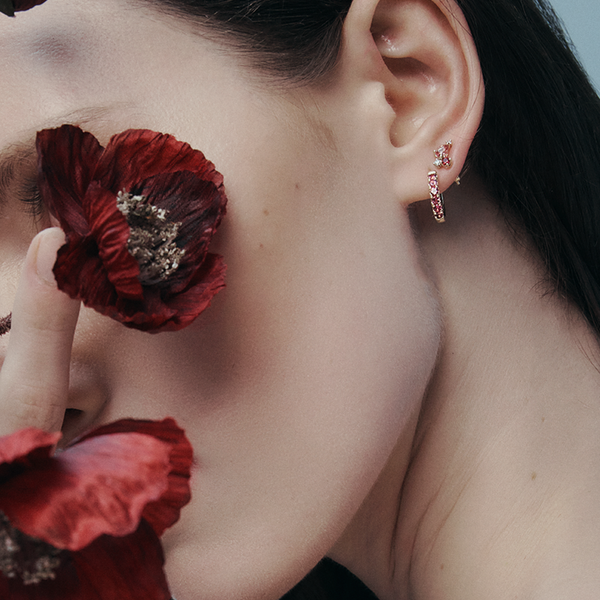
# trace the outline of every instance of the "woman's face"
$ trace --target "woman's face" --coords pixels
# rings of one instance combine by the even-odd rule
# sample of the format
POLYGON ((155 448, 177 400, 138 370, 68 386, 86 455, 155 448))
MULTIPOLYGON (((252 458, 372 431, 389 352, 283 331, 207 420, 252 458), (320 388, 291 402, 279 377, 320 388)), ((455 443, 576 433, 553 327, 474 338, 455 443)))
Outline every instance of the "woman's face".
MULTIPOLYGON (((182 21, 171 20, 125 0, 52 0, 14 19, 0 18, 0 151, 4 158, 18 143, 32 144, 36 130, 68 123, 78 124, 105 143, 112 134, 134 127, 169 133, 203 151, 224 176, 229 211, 216 237, 213 250, 223 255, 228 266, 227 286, 194 324, 181 332, 152 335, 128 329, 87 309, 82 309, 72 353, 70 407, 83 412, 64 424, 67 437, 88 426, 125 417, 161 418, 172 415, 187 432, 194 447, 193 500, 165 540, 168 574, 178 600, 202 598, 277 597, 325 553, 352 519, 400 438, 410 437, 422 393, 436 353, 437 329, 434 306, 418 264, 407 217, 392 194, 387 132, 378 125, 390 117, 365 111, 370 94, 341 77, 325 89, 285 91, 263 80, 182 21)), ((12 186, 8 191, 0 213, 0 309, 3 316, 11 310, 21 260, 40 222, 36 223, 12 186)), ((17 180, 35 174, 35 159, 19 165, 17 180)))

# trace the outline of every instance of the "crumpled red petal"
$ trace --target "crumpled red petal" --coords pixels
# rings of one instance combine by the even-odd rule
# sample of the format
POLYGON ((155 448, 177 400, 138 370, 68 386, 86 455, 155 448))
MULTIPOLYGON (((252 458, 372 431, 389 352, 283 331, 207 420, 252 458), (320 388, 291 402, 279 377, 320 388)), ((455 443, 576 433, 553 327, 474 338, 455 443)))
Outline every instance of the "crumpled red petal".
POLYGON ((8 578, 0 576, 0 598, 8 600, 170 600, 171 597, 163 569, 164 559, 159 539, 150 525, 142 521, 135 532, 125 537, 101 536, 85 548, 76 552, 62 554, 60 559, 63 563, 57 571, 55 580, 46 580, 39 584, 24 585, 19 578, 8 578))
POLYGON ((82 199, 92 181, 96 164, 102 154, 103 150, 98 141, 93 135, 82 131, 79 127, 63 126, 57 130, 51 129, 37 132, 36 143, 38 151, 38 169, 40 173, 38 180, 40 192, 49 211, 59 219, 61 227, 67 236, 74 233, 81 237, 88 235, 90 231, 82 203, 82 199))
POLYGON ((90 228, 90 234, 97 244, 99 257, 103 265, 109 281, 113 285, 118 296, 128 300, 143 301, 143 288, 138 278, 139 274, 139 265, 133 256, 128 252, 127 243, 130 233, 130 228, 124 215, 118 210, 116 202, 116 195, 100 187, 99 182, 93 181, 87 191, 87 201, 84 207, 90 228))
POLYGON ((94 438, 69 448, 55 457, 41 461, 4 483, 0 489, 0 509, 8 518, 13 526, 28 535, 45 541, 58 548, 78 550, 86 546, 103 533, 121 537, 135 531, 145 506, 151 501, 158 500, 167 488, 166 474, 169 470, 169 447, 161 441, 146 435, 135 433, 126 433, 94 438))
POLYGON ((15 12, 24 11, 28 10, 33 7, 44 3, 46 0, 0 0, 0 12, 12 17, 15 15, 15 12))
MULTIPOLYGON (((39 456, 19 473, 14 475, 0 486, 0 509, 8 518, 13 526, 29 536, 43 540, 57 548, 76 550, 83 548, 101 535, 123 536, 135 531, 141 518, 147 515, 158 536, 178 519, 180 510, 190 499, 189 482, 192 459, 192 449, 183 432, 171 418, 158 422, 124 420, 95 430, 55 456, 39 456)), ((0 439, 0 444, 10 447, 21 432, 0 439)))
POLYGON ((66 234, 67 242, 59 251, 54 271, 59 288, 88 306, 129 326, 146 331, 176 331, 190 324, 210 303, 215 294, 225 286, 225 267, 222 257, 208 253, 208 246, 225 212, 226 202, 222 176, 202 153, 168 135, 145 130, 129 130, 113 136, 104 150, 92 135, 70 125, 65 125, 57 129, 40 131, 37 138, 40 191, 51 213, 56 216, 66 234), (146 196, 154 207, 167 210, 170 223, 178 223, 176 245, 185 250, 176 271, 163 281, 147 285, 140 281, 140 267, 127 248, 131 228, 116 204, 117 194, 123 191, 135 196, 146 196))
POLYGON ((130 431, 134 427, 138 433, 148 435, 169 444, 170 450, 169 460, 170 464, 170 470, 168 476, 168 487, 158 501, 148 503, 141 516, 150 523, 157 535, 161 535, 167 528, 172 526, 178 519, 181 508, 188 503, 191 498, 189 482, 193 460, 193 448, 182 430, 177 425, 173 419, 168 418, 162 421, 140 420, 132 420, 124 419, 98 428, 79 439, 83 442, 94 437, 130 431))
POLYGON ((61 437, 60 432, 49 433, 35 428, 26 428, 14 434, 0 438, 0 485, 6 480, 28 468, 37 462, 45 460, 52 455, 57 444, 61 437))
POLYGON ((134 189, 139 182, 162 174, 178 173, 188 171, 194 174, 200 179, 212 182, 217 188, 223 184, 223 178, 201 152, 195 150, 187 143, 178 141, 172 136, 147 130, 132 129, 118 134, 111 138, 98 162, 94 178, 106 189, 116 194, 124 188, 128 190, 134 189))
POLYGON ((164 558, 159 538, 165 529, 177 521, 181 509, 190 499, 189 478, 193 458, 191 445, 173 419, 146 421, 127 419, 99 427, 76 440, 64 450, 53 455, 60 433, 49 434, 35 429, 26 429, 0 439, 0 460, 5 460, 0 483, 0 506, 3 534, 17 546, 3 545, 0 579, 0 599, 27 600, 170 600, 170 594, 163 570, 164 558))
POLYGON ((36 6, 43 4, 47 0, 13 0, 14 8, 16 12, 28 10, 36 6))

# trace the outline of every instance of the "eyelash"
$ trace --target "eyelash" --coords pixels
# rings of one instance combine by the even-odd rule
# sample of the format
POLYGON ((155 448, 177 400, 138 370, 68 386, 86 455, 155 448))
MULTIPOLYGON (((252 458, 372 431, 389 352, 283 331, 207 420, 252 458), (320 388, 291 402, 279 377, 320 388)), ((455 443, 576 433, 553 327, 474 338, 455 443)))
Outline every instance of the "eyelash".
POLYGON ((33 218, 39 218, 43 216, 45 212, 44 204, 37 183, 37 178, 29 176, 25 178, 18 191, 18 199, 27 206, 27 211, 33 218))

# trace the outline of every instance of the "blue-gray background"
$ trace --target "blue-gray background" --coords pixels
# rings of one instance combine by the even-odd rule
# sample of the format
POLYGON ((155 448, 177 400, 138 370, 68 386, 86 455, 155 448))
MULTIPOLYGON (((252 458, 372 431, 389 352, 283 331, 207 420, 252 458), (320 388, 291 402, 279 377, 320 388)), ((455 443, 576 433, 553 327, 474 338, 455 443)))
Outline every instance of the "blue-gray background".
POLYGON ((563 22, 578 52, 579 57, 584 67, 598 90, 600 90, 600 0, 549 0, 563 22))

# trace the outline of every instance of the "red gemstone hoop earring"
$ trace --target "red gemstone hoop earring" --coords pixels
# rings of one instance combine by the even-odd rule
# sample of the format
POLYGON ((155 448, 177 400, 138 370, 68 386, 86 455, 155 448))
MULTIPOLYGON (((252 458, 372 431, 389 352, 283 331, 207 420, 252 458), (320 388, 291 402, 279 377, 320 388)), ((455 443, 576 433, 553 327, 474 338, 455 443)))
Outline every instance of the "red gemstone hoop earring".
MULTIPOLYGON (((443 195, 440 190, 437 171, 430 171, 428 174, 428 184, 432 209, 435 220, 439 223, 445 222, 445 205, 443 195)), ((449 140, 434 151, 435 160, 432 163, 438 168, 450 169, 452 165, 452 160, 450 153, 453 141, 449 140)))
POLYGON ((445 222, 445 205, 443 195, 440 191, 437 171, 430 171, 428 174, 428 183, 432 210, 436 222, 441 223, 445 222))

